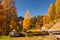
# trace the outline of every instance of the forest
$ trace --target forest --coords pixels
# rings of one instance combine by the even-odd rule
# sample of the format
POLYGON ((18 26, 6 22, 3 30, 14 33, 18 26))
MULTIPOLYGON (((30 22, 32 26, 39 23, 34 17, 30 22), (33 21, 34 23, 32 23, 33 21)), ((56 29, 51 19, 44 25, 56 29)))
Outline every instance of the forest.
POLYGON ((24 17, 20 16, 19 18, 17 14, 18 14, 16 11, 16 6, 15 2, 17 1, 14 0, 1 0, 0 3, 0 35, 9 35, 10 32, 14 29, 21 32, 22 31, 27 31, 33 29, 41 29, 45 28, 46 29, 51 29, 49 28, 53 27, 54 24, 59 21, 60 17, 60 1, 58 0, 56 0, 56 3, 54 4, 50 4, 50 5, 48 9, 48 13, 43 15, 39 15, 32 17, 30 17, 30 13, 29 10, 26 10, 26 13, 24 17))

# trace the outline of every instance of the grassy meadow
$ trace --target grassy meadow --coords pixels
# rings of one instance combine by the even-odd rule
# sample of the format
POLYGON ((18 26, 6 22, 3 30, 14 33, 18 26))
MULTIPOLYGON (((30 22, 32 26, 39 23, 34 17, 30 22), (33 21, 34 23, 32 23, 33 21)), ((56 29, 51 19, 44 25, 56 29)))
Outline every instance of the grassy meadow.
POLYGON ((27 37, 29 36, 23 37, 16 37, 4 36, 0 36, 0 40, 57 40, 53 35, 49 35, 47 36, 39 36, 27 37))

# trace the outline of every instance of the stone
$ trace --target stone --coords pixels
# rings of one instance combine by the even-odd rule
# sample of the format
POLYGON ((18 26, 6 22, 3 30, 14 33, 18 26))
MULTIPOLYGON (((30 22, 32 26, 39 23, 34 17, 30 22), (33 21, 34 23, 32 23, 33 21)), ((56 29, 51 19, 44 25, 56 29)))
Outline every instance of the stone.
POLYGON ((15 37, 19 37, 19 35, 20 35, 18 31, 14 29, 15 30, 12 30, 9 34, 10 36, 15 37))

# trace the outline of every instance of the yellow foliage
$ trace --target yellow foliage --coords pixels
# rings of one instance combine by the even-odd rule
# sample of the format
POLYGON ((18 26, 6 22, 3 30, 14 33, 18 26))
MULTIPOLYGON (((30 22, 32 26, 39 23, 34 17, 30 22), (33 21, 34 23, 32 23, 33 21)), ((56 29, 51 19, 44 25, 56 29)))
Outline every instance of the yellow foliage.
POLYGON ((56 19, 60 18, 60 0, 56 0, 55 6, 56 8, 56 19))
POLYGON ((23 21, 23 29, 27 29, 26 30, 30 27, 30 15, 28 9, 25 16, 25 17, 23 21))
POLYGON ((36 21, 36 25, 35 25, 38 30, 40 28, 40 24, 37 22, 36 21))
POLYGON ((43 24, 44 26, 47 22, 48 24, 48 17, 45 13, 44 15, 43 20, 43 24))
POLYGON ((49 17, 53 9, 53 5, 55 4, 50 4, 50 6, 48 10, 48 15, 49 17))
POLYGON ((17 14, 15 9, 16 9, 14 5, 15 3, 15 1, 13 0, 2 0, 1 4, 0 5, 0 21, 1 19, 0 23, 0 27, 3 29, 1 29, 2 31, 1 31, 0 32, 2 35, 2 32, 3 31, 3 33, 5 33, 5 35, 8 35, 11 30, 12 32, 12 29, 17 29, 18 28, 17 25, 17 14), (8 11, 9 9, 9 13, 8 11), (9 6, 8 7, 8 5, 9 5, 9 6), (12 7, 12 5, 13 5, 13 6, 12 7))
POLYGON ((47 20, 50 20, 51 14, 55 14, 53 12, 54 9, 55 11, 54 6, 56 4, 50 4, 50 6, 48 10, 48 15, 49 19, 47 20))
POLYGON ((23 22, 23 29, 28 29, 28 28, 30 25, 30 19, 25 19, 23 22))
POLYGON ((60 0, 56 0, 55 7, 56 5, 56 12, 60 12, 60 0))

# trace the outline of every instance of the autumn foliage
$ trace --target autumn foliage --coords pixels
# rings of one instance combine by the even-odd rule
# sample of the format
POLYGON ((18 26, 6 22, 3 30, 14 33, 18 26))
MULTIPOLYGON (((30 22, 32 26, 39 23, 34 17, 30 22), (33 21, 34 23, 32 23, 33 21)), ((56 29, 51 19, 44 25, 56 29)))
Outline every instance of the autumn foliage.
POLYGON ((53 24, 54 20, 58 21, 59 18, 60 20, 60 0, 56 0, 56 3, 54 4, 50 4, 50 7, 48 9, 48 16, 47 14, 48 19, 48 21, 45 15, 43 18, 44 22, 43 20, 43 25, 47 24, 45 23, 49 24, 51 21, 53 24), (49 23, 46 22, 47 20, 48 22, 49 23))
POLYGON ((16 9, 14 3, 15 5, 15 1, 13 0, 2 0, 0 3, 0 35, 8 35, 10 31, 14 30, 12 29, 17 29, 17 16, 16 9))
POLYGON ((27 31, 30 26, 30 14, 28 10, 27 9, 24 20, 23 21, 23 30, 26 29, 27 31))
POLYGON ((39 23, 37 21, 35 25, 37 29, 40 29, 41 27, 39 23))
POLYGON ((48 24, 48 16, 45 14, 44 13, 43 20, 43 27, 47 22, 48 24))
POLYGON ((19 28, 17 24, 17 16, 15 4, 15 0, 2 0, 0 3, 0 35, 8 35, 10 31, 11 32, 14 28, 15 29, 17 30, 22 28, 23 26, 23 31, 26 30, 28 30, 30 28, 31 29, 35 28, 39 29, 40 27, 40 30, 43 25, 45 27, 46 25, 46 28, 50 21, 51 22, 53 23, 53 21, 59 18, 60 18, 60 0, 56 0, 56 3, 54 4, 50 4, 50 7, 48 9, 48 14, 45 14, 42 16, 37 15, 39 16, 35 16, 31 18, 30 19, 30 14, 29 10, 27 10, 23 21, 19 21, 21 22, 20 25, 22 27, 19 28))
POLYGON ((50 4, 50 6, 48 10, 48 15, 49 19, 48 20, 50 21, 55 19, 55 14, 56 16, 55 9, 55 4, 50 4))
POLYGON ((57 19, 60 18, 60 0, 56 0, 55 6, 56 8, 56 17, 57 19))

